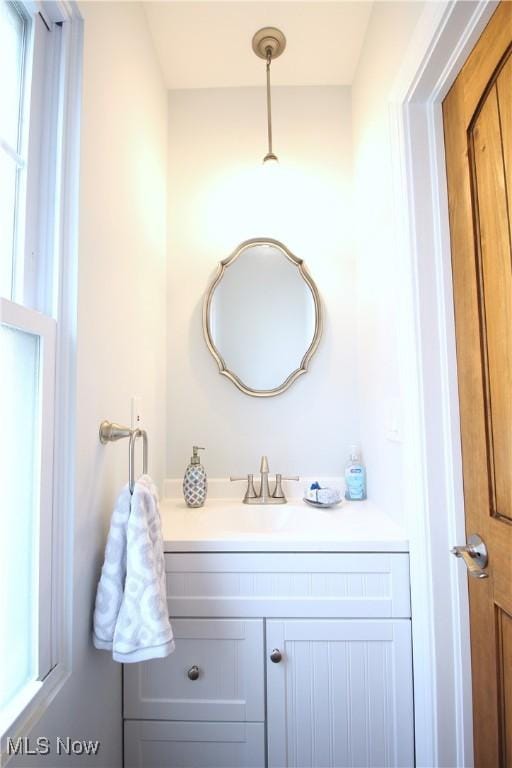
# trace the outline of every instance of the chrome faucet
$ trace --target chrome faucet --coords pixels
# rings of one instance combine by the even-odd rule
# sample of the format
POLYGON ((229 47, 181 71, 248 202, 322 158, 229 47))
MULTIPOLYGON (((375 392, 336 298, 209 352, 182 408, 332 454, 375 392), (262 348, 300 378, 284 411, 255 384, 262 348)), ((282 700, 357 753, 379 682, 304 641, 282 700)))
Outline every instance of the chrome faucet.
POLYGON ((269 483, 269 468, 267 456, 262 456, 260 466, 260 480, 258 492, 254 485, 254 474, 248 474, 247 477, 230 477, 230 481, 247 481, 247 487, 243 502, 246 504, 258 504, 262 505, 273 504, 286 504, 287 500, 284 494, 282 486, 282 480, 297 481, 301 480, 298 476, 290 477, 283 477, 282 474, 276 474, 274 487, 271 493, 269 483))

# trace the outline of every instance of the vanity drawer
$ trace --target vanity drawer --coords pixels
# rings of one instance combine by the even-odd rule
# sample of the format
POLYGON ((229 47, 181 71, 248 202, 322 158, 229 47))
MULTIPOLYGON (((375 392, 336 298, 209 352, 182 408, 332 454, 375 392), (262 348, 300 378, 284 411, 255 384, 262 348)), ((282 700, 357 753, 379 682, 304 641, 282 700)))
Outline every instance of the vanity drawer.
POLYGON ((124 717, 135 719, 172 720, 264 721, 264 645, 262 620, 198 619, 173 619, 172 624, 176 646, 175 651, 166 658, 124 665, 124 717))
POLYGON ((124 768, 241 768, 265 768, 265 732, 263 723, 169 722, 137 721, 124 721, 124 768))
POLYGON ((240 617, 383 618, 410 618, 409 571, 408 553, 166 553, 167 595, 170 616, 240 617))

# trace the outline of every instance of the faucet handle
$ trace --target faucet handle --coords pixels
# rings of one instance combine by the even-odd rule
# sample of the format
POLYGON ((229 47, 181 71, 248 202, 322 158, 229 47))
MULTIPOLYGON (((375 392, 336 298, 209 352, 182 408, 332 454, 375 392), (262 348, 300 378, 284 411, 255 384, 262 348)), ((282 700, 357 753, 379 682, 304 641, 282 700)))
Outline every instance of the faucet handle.
POLYGON ((290 481, 300 481, 300 476, 293 476, 287 477, 289 476, 285 476, 281 478, 283 479, 281 480, 290 481))
POLYGON ((236 477, 230 476, 230 482, 237 481, 247 481, 247 487, 244 499, 245 502, 247 499, 256 498, 257 495, 254 487, 253 478, 253 474, 249 474, 245 477, 236 477))
POLYGON ((278 499, 285 499, 284 493, 282 487, 282 475, 276 472, 275 481, 275 487, 271 497, 278 499))
POLYGON ((282 486, 282 480, 293 481, 298 481, 301 479, 297 476, 293 477, 284 477, 280 474, 276 472, 275 481, 275 487, 274 491, 272 495, 273 498, 281 499, 285 499, 284 492, 282 486))

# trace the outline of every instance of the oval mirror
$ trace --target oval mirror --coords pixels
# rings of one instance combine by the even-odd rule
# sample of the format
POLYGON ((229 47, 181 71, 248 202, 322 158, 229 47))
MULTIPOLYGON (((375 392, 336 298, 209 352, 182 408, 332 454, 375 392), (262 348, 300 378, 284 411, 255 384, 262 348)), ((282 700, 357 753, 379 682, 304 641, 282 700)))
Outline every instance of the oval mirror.
POLYGON ((220 262, 218 271, 206 294, 203 313, 203 325, 206 342, 219 367, 220 373, 226 376, 244 393, 260 397, 275 396, 286 390, 299 376, 307 371, 309 362, 318 345, 321 332, 321 311, 318 291, 302 260, 293 255, 282 243, 271 239, 254 239, 243 242, 228 258, 220 262))

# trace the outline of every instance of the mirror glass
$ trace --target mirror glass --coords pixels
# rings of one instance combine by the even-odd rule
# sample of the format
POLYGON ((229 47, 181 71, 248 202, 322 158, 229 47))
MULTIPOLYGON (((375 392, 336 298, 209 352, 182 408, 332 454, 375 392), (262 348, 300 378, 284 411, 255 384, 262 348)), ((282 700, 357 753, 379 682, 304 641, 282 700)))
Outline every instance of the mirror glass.
POLYGON ((268 239, 245 242, 227 259, 220 263, 219 271, 208 292, 205 305, 205 334, 208 345, 219 365, 220 372, 227 376, 243 391, 250 395, 265 396, 279 394, 307 369, 308 362, 318 343, 320 332, 320 308, 317 290, 302 261, 289 252, 283 244, 268 239))

